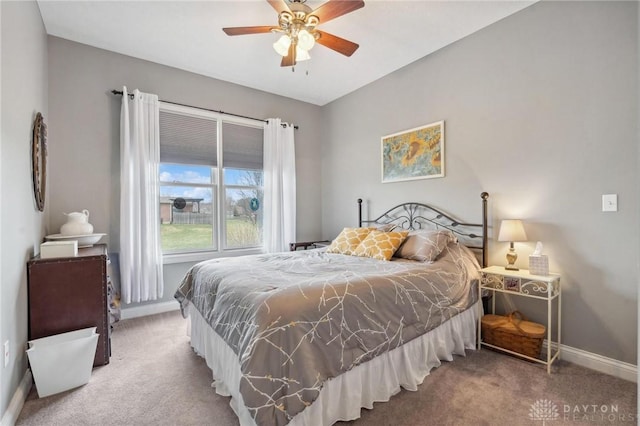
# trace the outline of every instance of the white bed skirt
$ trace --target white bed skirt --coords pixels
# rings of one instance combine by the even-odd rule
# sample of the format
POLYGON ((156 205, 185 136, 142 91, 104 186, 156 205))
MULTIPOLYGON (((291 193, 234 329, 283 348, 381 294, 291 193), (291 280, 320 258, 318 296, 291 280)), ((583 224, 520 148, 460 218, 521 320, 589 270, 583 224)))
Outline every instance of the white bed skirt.
MULTIPOLYGON (((476 333, 480 301, 470 308, 422 336, 356 367, 345 373, 326 382, 315 402, 292 419, 289 424, 293 426, 330 425, 341 420, 347 421, 359 418, 362 407, 371 409, 374 402, 387 401, 402 389, 415 391, 429 373, 431 369, 440 365, 442 360, 453 361, 453 354, 465 356, 465 349, 476 349, 476 333)), ((214 386, 218 394, 231 397, 230 404, 239 419, 242 426, 255 426, 255 423, 246 407, 238 390, 241 376, 240 366, 236 355, 218 334, 213 331, 196 309, 189 309, 191 344, 197 354, 204 357, 208 366, 213 372, 214 386)))

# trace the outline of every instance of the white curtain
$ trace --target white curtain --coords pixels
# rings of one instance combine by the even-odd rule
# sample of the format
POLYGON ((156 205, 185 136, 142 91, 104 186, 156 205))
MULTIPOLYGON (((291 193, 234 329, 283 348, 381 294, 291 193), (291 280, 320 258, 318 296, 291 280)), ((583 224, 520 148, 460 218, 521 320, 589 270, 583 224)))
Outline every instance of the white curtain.
POLYGON ((138 90, 133 91, 133 100, 129 99, 127 88, 123 87, 121 115, 121 186, 120 209, 120 260, 122 300, 126 303, 139 302, 161 298, 163 294, 163 280, 162 257, 160 245, 160 227, 158 174, 159 162, 159 103, 157 95, 142 93, 138 90))
POLYGON ((295 163, 294 130, 292 126, 288 125, 283 126, 281 120, 277 119, 268 119, 264 129, 264 219, 263 228, 265 240, 265 248, 267 252, 279 252, 288 250, 289 242, 296 242, 296 182, 295 163))

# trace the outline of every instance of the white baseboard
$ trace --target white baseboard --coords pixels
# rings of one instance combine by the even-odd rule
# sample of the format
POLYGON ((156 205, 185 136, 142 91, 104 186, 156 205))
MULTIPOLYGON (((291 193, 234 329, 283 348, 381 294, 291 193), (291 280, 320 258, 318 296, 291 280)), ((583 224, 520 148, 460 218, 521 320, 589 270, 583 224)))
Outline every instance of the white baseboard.
POLYGON ((167 312, 178 310, 180 309, 180 304, 176 301, 167 301, 169 302, 164 302, 148 304, 127 308, 121 308, 121 320, 129 319, 151 315, 167 312))
MULTIPOLYGON (((638 382, 638 373, 637 366, 632 364, 610 358, 604 356, 579 349, 565 345, 561 345, 560 359, 606 374, 636 383, 638 382)), ((547 348, 547 341, 545 340, 542 347, 547 348)), ((557 348, 557 343, 552 343, 554 350, 557 348)))
POLYGON ((27 369, 14 394, 6 411, 2 417, 0 425, 3 426, 14 426, 22 409, 25 401, 31 389, 32 383, 32 374, 29 368, 27 369))

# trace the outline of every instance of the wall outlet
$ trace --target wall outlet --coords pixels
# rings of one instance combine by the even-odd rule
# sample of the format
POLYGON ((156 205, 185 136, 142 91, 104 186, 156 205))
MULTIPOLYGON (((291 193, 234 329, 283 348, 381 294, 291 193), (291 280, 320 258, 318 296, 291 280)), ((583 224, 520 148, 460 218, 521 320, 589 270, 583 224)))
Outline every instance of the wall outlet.
POLYGON ((4 367, 7 367, 9 363, 10 355, 10 344, 8 339, 7 341, 5 341, 3 346, 4 348, 4 367))

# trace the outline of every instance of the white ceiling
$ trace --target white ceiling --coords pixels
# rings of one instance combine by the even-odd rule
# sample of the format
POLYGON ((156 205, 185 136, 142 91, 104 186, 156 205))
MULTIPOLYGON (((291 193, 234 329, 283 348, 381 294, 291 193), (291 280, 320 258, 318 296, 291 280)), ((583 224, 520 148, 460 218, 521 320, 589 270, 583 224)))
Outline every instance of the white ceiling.
MULTIPOLYGON (((38 0, 47 34, 104 49, 319 105, 324 105, 408 64, 522 9, 537 1, 504 0, 500 1, 430 1, 366 0, 363 8, 319 26, 322 30, 358 43, 361 47, 349 58, 317 44, 311 51, 312 59, 298 64, 294 70, 280 67, 280 57, 271 46, 279 36, 275 34, 261 34, 230 37, 223 33, 222 27, 269 25, 277 25, 277 13, 265 0, 205 1, 70 1, 38 0)), ((308 0, 307 4, 314 9, 325 1, 308 0)))

